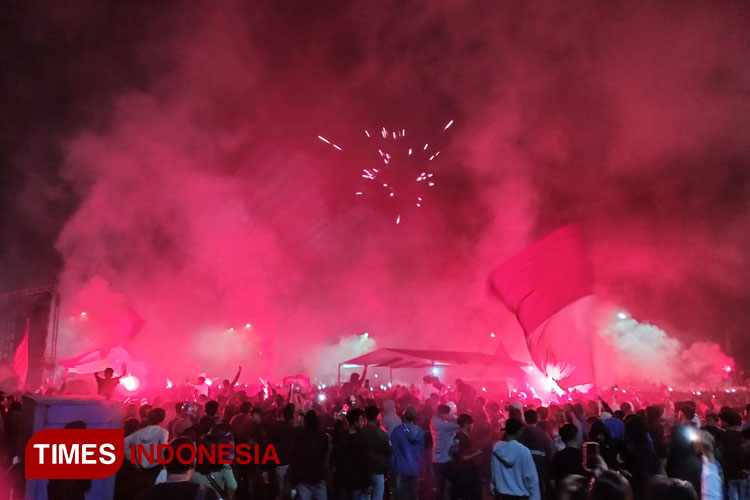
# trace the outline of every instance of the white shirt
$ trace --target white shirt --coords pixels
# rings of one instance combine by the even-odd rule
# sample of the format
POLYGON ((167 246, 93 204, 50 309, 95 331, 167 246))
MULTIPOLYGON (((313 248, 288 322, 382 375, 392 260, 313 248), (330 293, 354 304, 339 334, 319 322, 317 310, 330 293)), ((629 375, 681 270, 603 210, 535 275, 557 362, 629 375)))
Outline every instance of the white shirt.
POLYGON ((188 384, 190 385, 197 391, 199 396, 201 395, 208 396, 210 386, 205 382, 204 383, 199 385, 190 383, 188 384))
POLYGON ((158 450, 156 445, 168 443, 168 431, 157 425, 150 425, 141 429, 126 437, 125 438, 125 457, 132 463, 134 459, 131 454, 131 445, 135 445, 136 449, 137 458, 141 461, 140 466, 143 468, 152 468, 156 463, 158 450), (138 445, 142 445, 145 449, 143 454, 139 454, 138 445), (148 459, 149 455, 153 455, 153 460, 148 459))
POLYGON ((722 500, 723 496, 723 488, 721 475, 716 461, 708 461, 704 456, 703 461, 701 479, 701 500, 722 500))
POLYGON ((424 401, 428 399, 433 393, 439 396, 440 392, 435 386, 430 383, 424 385, 421 391, 420 395, 420 399, 424 401))

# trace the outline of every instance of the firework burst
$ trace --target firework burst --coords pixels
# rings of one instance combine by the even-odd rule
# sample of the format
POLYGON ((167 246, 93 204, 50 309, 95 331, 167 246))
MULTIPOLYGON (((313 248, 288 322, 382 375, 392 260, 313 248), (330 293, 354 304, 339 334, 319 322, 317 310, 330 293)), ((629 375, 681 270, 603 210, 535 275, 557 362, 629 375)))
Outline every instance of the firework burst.
MULTIPOLYGON (((383 127, 377 132, 365 129, 364 134, 374 154, 364 159, 365 166, 359 167, 359 184, 354 192, 355 196, 383 199, 396 224, 402 224, 404 212, 411 207, 422 208, 429 191, 436 186, 437 175, 434 170, 435 163, 441 152, 428 142, 415 144, 407 139, 407 130, 403 128, 393 130, 383 127)), ((319 135, 319 139, 338 151, 343 151, 337 144, 319 135)), ((455 122, 451 120, 443 126, 441 133, 445 133, 455 122)))

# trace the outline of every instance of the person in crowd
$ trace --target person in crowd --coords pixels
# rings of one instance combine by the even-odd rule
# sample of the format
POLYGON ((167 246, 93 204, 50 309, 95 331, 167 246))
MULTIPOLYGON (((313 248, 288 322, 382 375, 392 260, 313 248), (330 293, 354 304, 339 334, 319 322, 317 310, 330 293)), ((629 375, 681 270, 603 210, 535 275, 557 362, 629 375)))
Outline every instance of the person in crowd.
POLYGON ((663 414, 663 407, 651 405, 646 407, 645 416, 646 414, 646 423, 649 435, 654 446, 656 453, 660 460, 666 459, 667 455, 667 449, 665 437, 665 433, 662 416, 663 414))
POLYGON ((347 397, 358 392, 363 385, 365 381, 366 376, 368 367, 365 366, 361 375, 357 373, 352 373, 348 382, 344 383, 342 387, 342 392, 346 398, 347 397))
MULTIPOLYGON (((47 496, 48 500, 84 500, 87 493, 91 490, 92 484, 91 479, 50 479, 47 486, 47 496)), ((87 429, 85 422, 79 420, 67 423, 64 427, 66 429, 87 429)))
POLYGON ((165 417, 165 411, 161 408, 153 408, 149 412, 146 426, 133 433, 125 438, 124 447, 125 458, 132 464, 137 464, 137 469, 140 473, 143 486, 153 485, 162 468, 157 462, 157 460, 153 453, 149 454, 142 454, 137 457, 131 456, 131 445, 135 445, 137 454, 141 445, 147 450, 156 450, 160 444, 163 445, 168 443, 168 431, 161 426, 165 417))
POLYGON ((455 433, 451 450, 452 458, 450 468, 450 500, 479 500, 481 496, 480 480, 475 458, 481 454, 483 450, 474 450, 470 438, 473 425, 473 418, 467 414, 460 414, 457 420, 458 429, 455 433))
POLYGON ((380 426, 378 420, 379 410, 376 405, 370 405, 365 408, 366 423, 360 432, 363 441, 366 449, 368 465, 368 471, 370 475, 370 500, 382 500, 385 487, 385 476, 387 472, 392 450, 388 435, 380 426))
POLYGON ((713 436, 706 431, 699 431, 698 436, 697 444, 702 460, 701 485, 701 500, 723 500, 723 481, 721 468, 715 456, 715 441, 713 436))
POLYGON ((142 404, 138 409, 138 415, 140 422, 142 428, 148 426, 149 422, 148 417, 150 412, 153 408, 153 406, 149 404, 142 404))
POLYGON ((661 476, 656 476, 649 483, 645 500, 698 500, 698 496, 693 486, 690 482, 678 479, 661 476))
POLYGON ((600 419, 605 425, 614 444, 617 447, 623 443, 625 439, 625 432, 624 413, 620 411, 617 411, 606 418, 602 415, 600 419))
POLYGON ((393 467, 396 477, 396 500, 417 500, 418 488, 418 481, 423 451, 425 447, 425 439, 423 430, 416 425, 417 411, 413 406, 407 406, 403 416, 403 423, 394 428, 391 437, 393 452, 393 467))
MULTIPOLYGON (((208 460, 199 460, 189 480, 194 483, 203 485, 214 490, 222 500, 233 500, 238 485, 230 464, 221 464, 217 459, 216 463, 212 463, 208 460)), ((218 452, 221 441, 220 436, 213 434, 209 434, 201 440, 201 444, 209 450, 212 446, 218 452)))
POLYGON ((175 417, 167 423, 167 428, 169 435, 170 440, 177 436, 174 433, 174 427, 176 422, 182 418, 182 411, 184 406, 184 402, 177 402, 174 407, 175 417))
POLYGON ((526 423, 518 440, 523 445, 530 450, 533 459, 536 466, 539 483, 539 490, 542 497, 546 496, 546 487, 549 477, 548 473, 550 466, 550 462, 555 450, 552 440, 546 433, 537 427, 538 419, 538 413, 532 409, 524 411, 524 416, 526 423))
MULTIPOLYGON (((603 470, 589 480, 581 475, 573 475, 569 476, 563 481, 562 490, 558 500, 570 500, 574 498, 584 498, 587 500, 634 500, 633 492, 628 481, 623 475, 613 471, 603 470)), ((661 500, 666 500, 659 497, 657 497, 661 500)))
POLYGON ((437 409, 437 415, 431 420, 430 427, 430 432, 433 440, 432 457, 436 487, 436 495, 437 500, 445 500, 446 487, 450 475, 451 449, 453 442, 453 437, 459 426, 448 405, 439 405, 437 409))
POLYGON ((550 478, 558 492, 562 490, 562 483, 565 478, 570 475, 578 475, 583 476, 586 474, 583 468, 583 457, 582 452, 578 444, 577 434, 578 430, 573 424, 565 423, 559 430, 559 434, 560 438, 566 447, 555 454, 552 458, 550 478))
POLYGON ((97 394, 104 397, 108 400, 112 398, 115 390, 123 377, 127 376, 127 368, 125 364, 122 364, 121 373, 118 377, 114 377, 114 370, 109 367, 105 369, 102 377, 99 372, 95 372, 94 374, 97 385, 97 394))
POLYGON ((228 399, 232 397, 234 393, 235 386, 236 386, 242 371, 242 366, 239 366, 237 372, 235 376, 232 380, 226 379, 222 380, 221 386, 218 395, 224 397, 228 399))
POLYGON ((210 418, 214 422, 218 417, 219 406, 219 402, 215 400, 209 400, 205 405, 205 416, 210 418))
POLYGON ((461 379, 456 379, 455 383, 456 387, 456 391, 458 395, 458 401, 473 402, 476 397, 476 390, 468 384, 467 384, 461 379))
POLYGON ((191 383, 188 378, 186 381, 187 386, 192 388, 193 392, 193 396, 198 399, 202 396, 207 398, 209 393, 210 385, 207 381, 206 373, 201 373, 198 378, 196 384, 191 383))
POLYGON ((523 498, 531 500, 541 500, 537 470, 529 449, 518 441, 523 431, 524 425, 519 419, 509 418, 506 422, 503 441, 497 443, 492 450, 490 492, 501 500, 523 498))
POLYGON ((173 440, 169 443, 171 450, 170 456, 173 458, 166 465, 167 476, 165 482, 148 487, 138 495, 136 500, 219 500, 219 496, 214 489, 191 481, 192 476, 195 466, 194 460, 188 447, 194 445, 188 438, 180 437, 173 440))
POLYGON ((172 426, 169 430, 172 439, 181 436, 189 429, 198 423, 195 421, 196 407, 194 403, 187 402, 189 403, 183 403, 182 406, 179 417, 172 422, 172 426))
POLYGON ((275 422, 272 431, 271 440, 275 448, 280 463, 275 468, 277 488, 281 499, 285 500, 290 498, 291 485, 288 479, 288 473, 291 462, 295 437, 297 426, 295 406, 293 403, 287 403, 282 409, 282 418, 280 422, 275 422))
POLYGON ((710 412, 705 415, 705 425, 700 429, 707 432, 712 435, 716 443, 720 443, 723 437, 723 430, 719 425, 719 417, 717 413, 713 412, 710 412))
POLYGON ((625 424, 625 444, 623 450, 625 470, 630 474, 630 483, 632 487, 634 498, 639 499, 644 497, 649 482, 653 476, 662 472, 658 457, 650 440, 647 428, 644 420, 637 416, 630 416, 625 424))
POLYGON ((697 429, 700 428, 701 424, 699 417, 697 415, 694 407, 689 405, 684 405, 680 410, 680 424, 684 426, 691 426, 697 429))
POLYGON ((674 478, 684 480, 691 483, 696 492, 701 491, 701 476, 703 465, 700 455, 696 446, 699 440, 699 431, 691 422, 692 418, 684 420, 690 423, 673 427, 669 447, 665 469, 668 476, 674 478))
POLYGON ((348 424, 348 429, 341 428, 335 432, 332 451, 335 467, 335 483, 338 487, 340 500, 362 500, 367 491, 371 487, 371 483, 368 466, 367 448, 360 432, 365 424, 365 413, 359 408, 349 409, 346 415, 346 420, 348 424))
POLYGON ((741 433, 742 419, 736 411, 729 409, 725 409, 719 413, 721 426, 724 432, 721 449, 722 458, 724 466, 724 475, 726 482, 728 500, 748 500, 748 455, 742 448, 742 438, 741 433))
POLYGON ((301 432, 296 433, 292 452, 289 475, 289 480, 292 487, 298 493, 300 500, 327 500, 326 483, 325 485, 326 473, 325 465, 328 453, 329 441, 328 436, 321 430, 317 413, 311 409, 304 414, 304 427, 301 432))
POLYGON ((394 399, 387 399, 383 404, 384 411, 381 420, 383 427, 388 434, 390 436, 394 428, 402 423, 401 418, 396 414, 395 407, 396 405, 394 399))
POLYGON ((240 443, 247 442, 250 438, 252 422, 252 418, 250 414, 252 409, 252 403, 249 401, 244 401, 239 407, 239 413, 232 418, 230 422, 230 430, 234 436, 236 443, 240 443))
POLYGON ((501 438, 501 430, 505 425, 505 417, 498 402, 492 401, 487 406, 487 411, 489 419, 491 436, 491 440, 493 443, 497 441, 501 438))
POLYGON ((434 377, 431 375, 425 375, 423 378, 423 383, 422 387, 420 391, 420 400, 425 401, 430 398, 432 394, 440 395, 440 390, 433 385, 434 377))

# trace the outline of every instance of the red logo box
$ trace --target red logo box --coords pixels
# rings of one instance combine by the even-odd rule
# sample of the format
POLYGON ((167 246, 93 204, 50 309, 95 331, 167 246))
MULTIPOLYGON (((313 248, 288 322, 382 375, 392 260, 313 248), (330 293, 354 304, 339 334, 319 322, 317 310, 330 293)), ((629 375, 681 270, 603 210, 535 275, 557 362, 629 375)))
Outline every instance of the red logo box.
POLYGON ((25 479, 100 479, 112 476, 119 470, 124 458, 124 431, 120 429, 45 429, 33 435, 27 444, 25 450, 25 479))

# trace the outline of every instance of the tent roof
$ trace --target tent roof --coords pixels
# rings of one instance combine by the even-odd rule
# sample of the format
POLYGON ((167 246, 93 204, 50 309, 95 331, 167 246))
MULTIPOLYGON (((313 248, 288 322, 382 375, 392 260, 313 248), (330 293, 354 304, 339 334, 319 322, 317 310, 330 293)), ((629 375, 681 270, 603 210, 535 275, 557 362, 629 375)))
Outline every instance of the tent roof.
POLYGON ((342 365, 363 365, 396 368, 421 368, 434 366, 463 365, 488 365, 509 364, 518 366, 522 364, 511 358, 501 347, 495 355, 479 353, 455 351, 425 350, 390 348, 381 348, 343 362, 342 365))

